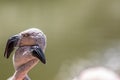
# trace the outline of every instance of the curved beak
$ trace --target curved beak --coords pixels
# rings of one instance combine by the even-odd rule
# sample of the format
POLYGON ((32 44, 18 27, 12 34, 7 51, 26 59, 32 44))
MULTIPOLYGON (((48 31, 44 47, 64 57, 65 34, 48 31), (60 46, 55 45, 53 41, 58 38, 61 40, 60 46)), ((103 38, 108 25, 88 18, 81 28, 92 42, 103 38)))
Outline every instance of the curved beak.
POLYGON ((39 46, 32 46, 32 55, 36 57, 44 64, 46 64, 46 60, 45 56, 43 52, 39 46))
POLYGON ((4 55, 4 57, 9 58, 10 55, 14 49, 15 45, 16 46, 19 39, 19 36, 17 35, 14 36, 8 39, 5 50, 4 55))

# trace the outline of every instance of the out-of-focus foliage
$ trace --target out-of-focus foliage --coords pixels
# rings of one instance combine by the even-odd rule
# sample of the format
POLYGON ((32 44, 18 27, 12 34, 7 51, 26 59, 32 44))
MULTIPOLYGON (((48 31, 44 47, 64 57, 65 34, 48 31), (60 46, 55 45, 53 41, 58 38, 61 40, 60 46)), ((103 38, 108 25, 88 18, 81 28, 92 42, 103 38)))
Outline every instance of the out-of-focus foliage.
POLYGON ((40 63, 33 69, 29 72, 29 74, 32 80, 53 80, 56 75, 57 74, 62 63, 67 60, 72 60, 78 58, 84 58, 89 57, 91 51, 98 51, 102 50, 111 45, 118 43, 120 39, 120 1, 118 0, 8 0, 10 1, 4 0, 5 1, 0 1, 0 80, 5 80, 12 75, 13 75, 14 70, 12 64, 12 55, 10 59, 5 59, 3 56, 5 46, 6 42, 9 37, 26 29, 33 27, 39 28, 40 29, 46 34, 47 38, 47 47, 46 51, 47 63, 48 64, 44 65, 40 63))

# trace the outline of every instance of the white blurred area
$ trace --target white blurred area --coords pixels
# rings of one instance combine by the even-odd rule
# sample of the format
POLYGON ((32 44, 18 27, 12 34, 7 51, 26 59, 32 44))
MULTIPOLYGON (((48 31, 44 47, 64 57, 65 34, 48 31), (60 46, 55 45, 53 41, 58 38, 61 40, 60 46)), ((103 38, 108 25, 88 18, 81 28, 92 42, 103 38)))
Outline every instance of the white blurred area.
POLYGON ((93 52, 88 55, 90 56, 85 59, 86 58, 79 58, 78 60, 78 58, 74 60, 69 60, 63 63, 63 65, 61 66, 56 78, 54 79, 57 80, 120 80, 120 61, 119 63, 120 59, 120 47, 116 45, 113 46, 108 48, 103 50, 104 51, 98 52, 93 52))
POLYGON ((103 67, 92 67, 94 68, 89 68, 85 70, 82 71, 79 76, 77 76, 72 80, 120 80, 119 76, 117 74, 110 70, 103 67))

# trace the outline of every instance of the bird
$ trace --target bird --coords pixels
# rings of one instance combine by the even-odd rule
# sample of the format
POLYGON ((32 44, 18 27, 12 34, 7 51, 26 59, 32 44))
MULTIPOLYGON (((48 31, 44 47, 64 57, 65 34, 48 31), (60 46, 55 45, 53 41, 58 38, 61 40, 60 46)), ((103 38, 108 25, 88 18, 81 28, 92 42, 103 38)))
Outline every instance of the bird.
POLYGON ((46 58, 44 53, 45 53, 46 46, 47 44, 47 40, 46 36, 40 29, 36 28, 31 28, 26 30, 25 30, 9 38, 7 41, 4 53, 4 57, 8 59, 13 51, 16 50, 13 56, 13 64, 15 71, 12 77, 11 77, 6 80, 31 80, 28 75, 27 75, 30 70, 40 61, 44 64, 46 64, 46 58))

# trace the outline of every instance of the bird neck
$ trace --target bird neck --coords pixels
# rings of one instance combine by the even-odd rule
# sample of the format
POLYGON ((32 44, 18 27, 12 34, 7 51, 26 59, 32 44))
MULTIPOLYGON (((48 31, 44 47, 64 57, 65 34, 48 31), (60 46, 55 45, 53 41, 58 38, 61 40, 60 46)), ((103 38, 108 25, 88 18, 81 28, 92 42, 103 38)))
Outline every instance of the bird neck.
POLYGON ((26 76, 28 75, 19 71, 16 71, 14 74, 12 79, 10 80, 30 80, 25 78, 28 78, 26 76))
POLYGON ((40 61, 36 58, 34 59, 33 59, 24 64, 20 66, 15 69, 15 72, 13 76, 13 79, 9 79, 12 80, 30 80, 30 79, 27 75, 27 73, 40 61))

